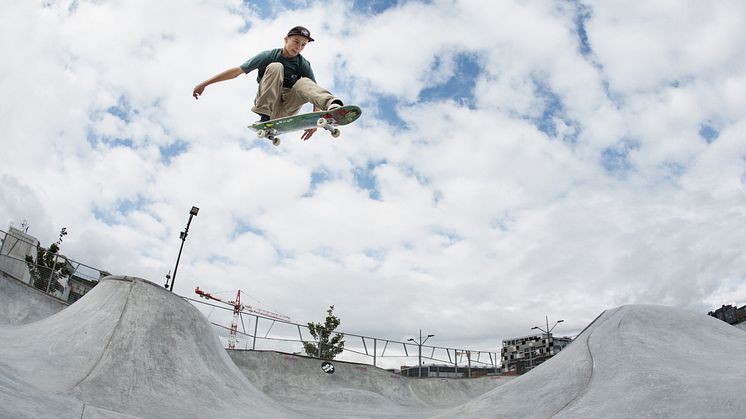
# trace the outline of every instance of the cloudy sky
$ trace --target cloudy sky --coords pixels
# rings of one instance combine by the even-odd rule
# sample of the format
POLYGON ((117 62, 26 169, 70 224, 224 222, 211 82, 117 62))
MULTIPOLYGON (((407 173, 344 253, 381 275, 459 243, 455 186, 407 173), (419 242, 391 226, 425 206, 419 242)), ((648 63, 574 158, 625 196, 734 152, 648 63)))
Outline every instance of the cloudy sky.
POLYGON ((2 2, 0 88, 4 96, 0 109, 0 230, 27 220, 30 232, 48 246, 66 226, 62 254, 92 266, 161 283, 174 265, 190 207, 201 208, 190 227, 174 291, 192 297, 195 285, 228 298, 240 288, 248 303, 282 313, 301 323, 323 319, 327 307, 334 303, 344 331, 399 340, 429 332, 432 343, 497 351, 501 339, 529 334, 531 327, 564 318, 556 332, 574 335, 605 309, 632 303, 663 304, 705 313, 723 304, 746 303, 746 2, 665 1, 630 4, 625 1, 496 1, 486 8, 483 1, 170 1, 36 1, 2 2), (304 143, 297 134, 286 135, 280 148, 257 138, 245 126, 257 118, 249 111, 256 90, 255 73, 208 87, 198 102, 190 94, 198 83, 269 48, 280 47, 286 31, 295 24, 307 26, 316 40, 302 54, 311 61, 318 83, 365 111, 336 141, 323 131, 304 143))

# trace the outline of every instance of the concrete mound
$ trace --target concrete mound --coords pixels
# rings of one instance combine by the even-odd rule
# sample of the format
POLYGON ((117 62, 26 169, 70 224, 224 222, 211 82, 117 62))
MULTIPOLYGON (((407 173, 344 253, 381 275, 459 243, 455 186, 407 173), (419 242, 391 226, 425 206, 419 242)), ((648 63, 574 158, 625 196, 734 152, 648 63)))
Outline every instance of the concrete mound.
POLYGON ((63 311, 37 322, 19 326, 0 326, 0 390, 0 417, 128 417, 202 418, 208 415, 219 417, 299 417, 275 403, 250 384, 227 355, 206 319, 190 304, 159 286, 137 278, 109 277, 78 301, 63 311))
POLYGON ((566 349, 534 370, 449 412, 441 417, 567 418, 626 418, 637 417, 728 418, 741 416, 746 410, 746 396, 742 389, 746 360, 746 334, 721 321, 708 316, 661 306, 629 305, 605 312, 566 349))

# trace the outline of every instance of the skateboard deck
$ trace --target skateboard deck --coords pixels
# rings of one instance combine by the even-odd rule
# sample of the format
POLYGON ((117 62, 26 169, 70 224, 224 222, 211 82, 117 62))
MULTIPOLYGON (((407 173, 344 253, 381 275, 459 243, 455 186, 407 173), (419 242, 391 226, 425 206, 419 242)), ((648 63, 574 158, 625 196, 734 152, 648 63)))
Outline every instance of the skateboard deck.
POLYGON ((331 132, 332 137, 337 138, 341 133, 337 127, 349 124, 359 118, 362 111, 358 106, 351 105, 336 108, 330 111, 322 111, 306 113, 279 118, 253 124, 247 127, 255 131, 259 138, 266 138, 271 141, 277 147, 280 143, 279 135, 289 132, 304 130, 312 128, 323 128, 331 132))

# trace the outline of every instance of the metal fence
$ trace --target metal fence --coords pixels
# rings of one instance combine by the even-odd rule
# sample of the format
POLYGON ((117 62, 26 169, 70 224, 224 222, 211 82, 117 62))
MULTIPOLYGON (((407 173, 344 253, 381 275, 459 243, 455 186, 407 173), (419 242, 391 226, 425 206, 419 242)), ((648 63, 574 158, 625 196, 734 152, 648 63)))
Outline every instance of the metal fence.
MULTIPOLYGON (((455 367, 455 371, 459 371, 459 375, 444 373, 443 377, 470 377, 496 373, 500 366, 500 352, 426 345, 361 335, 335 329, 334 333, 343 333, 345 342, 343 351, 336 359, 344 361, 363 363, 387 369, 398 369, 406 366, 417 369, 421 362, 423 372, 429 370, 424 367, 426 363, 448 367, 455 367)), ((300 355, 317 356, 305 353, 304 343, 309 343, 318 348, 318 342, 311 334, 307 324, 302 324, 280 320, 244 311, 239 314, 239 322, 236 332, 236 349, 249 350, 272 350, 300 355)), ((197 299, 182 297, 195 305, 212 323, 223 345, 227 347, 230 337, 233 308, 226 305, 219 305, 197 299)), ((442 371, 454 371, 444 367, 442 371)), ((438 369, 428 369, 433 372, 438 369)))
POLYGON ((48 249, 41 246, 19 230, 8 232, 0 230, 0 270, 57 298, 72 303, 78 299, 91 289, 103 277, 109 275, 107 272, 79 262, 58 253, 51 253, 48 249))

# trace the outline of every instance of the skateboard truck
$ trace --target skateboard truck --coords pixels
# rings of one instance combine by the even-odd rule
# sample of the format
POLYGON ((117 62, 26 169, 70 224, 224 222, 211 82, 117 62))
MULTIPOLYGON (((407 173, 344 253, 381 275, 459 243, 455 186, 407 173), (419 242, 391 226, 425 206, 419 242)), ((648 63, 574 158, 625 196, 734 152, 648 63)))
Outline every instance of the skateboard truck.
POLYGON ((332 118, 327 119, 326 117, 320 117, 317 122, 317 126, 326 130, 330 131, 331 135, 333 138, 337 138, 341 135, 341 131, 338 128, 334 127, 329 127, 330 119, 333 121, 335 120, 332 118))
POLYGON ((275 129, 261 129, 256 132, 258 138, 266 138, 272 142, 274 146, 279 146, 281 142, 280 138, 276 136, 277 134, 277 130, 275 129))

